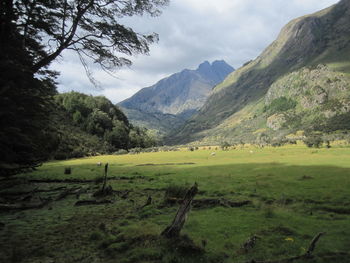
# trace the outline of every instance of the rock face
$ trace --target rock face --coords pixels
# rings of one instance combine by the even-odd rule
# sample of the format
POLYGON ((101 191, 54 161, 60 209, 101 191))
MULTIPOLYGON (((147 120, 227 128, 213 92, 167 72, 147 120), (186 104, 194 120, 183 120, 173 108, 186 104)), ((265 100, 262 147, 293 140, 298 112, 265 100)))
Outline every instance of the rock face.
POLYGON ((215 61, 211 64, 207 61, 203 62, 196 70, 190 70, 186 69, 161 80, 154 85, 150 87, 142 89, 130 98, 119 103, 121 107, 129 109, 135 109, 145 113, 162 113, 167 114, 180 115, 186 119, 193 115, 204 103, 213 87, 224 80, 226 76, 234 70, 234 69, 224 61, 220 61, 215 61))
POLYGON ((275 131, 280 129, 286 121, 284 114, 275 114, 267 118, 267 127, 271 128, 271 129, 275 130, 275 131))

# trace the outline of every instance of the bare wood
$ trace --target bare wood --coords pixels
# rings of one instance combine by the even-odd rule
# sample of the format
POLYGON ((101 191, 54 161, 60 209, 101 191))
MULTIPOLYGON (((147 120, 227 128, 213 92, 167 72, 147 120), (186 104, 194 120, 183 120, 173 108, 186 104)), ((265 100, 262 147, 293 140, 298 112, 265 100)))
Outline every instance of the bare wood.
POLYGON ((82 189, 80 188, 72 188, 68 189, 62 192, 56 197, 55 201, 57 201, 61 200, 67 196, 71 194, 76 194, 77 192, 78 191, 82 189))
POLYGON ((31 204, 0 204, 0 211, 6 211, 21 210, 34 209, 38 209, 42 208, 49 203, 49 200, 44 200, 39 203, 31 204))
POLYGON ((75 206, 94 205, 109 204, 113 202, 110 200, 80 200, 82 201, 77 201, 75 204, 75 206))
POLYGON ((169 238, 178 237, 185 222, 187 217, 188 212, 190 211, 192 202, 194 197, 197 193, 198 191, 198 187, 196 182, 187 192, 178 210, 174 219, 170 226, 167 227, 161 234, 161 235, 166 237, 169 238))
POLYGON ((102 191, 103 192, 105 191, 106 183, 107 183, 108 169, 108 163, 106 163, 104 169, 104 178, 103 182, 102 191))
POLYGON ((312 239, 312 240, 306 253, 305 253, 301 255, 288 258, 277 260, 258 261, 252 260, 245 263, 288 263, 293 262, 297 260, 306 260, 314 258, 312 254, 315 248, 317 243, 319 240, 321 236, 325 234, 326 233, 322 232, 318 234, 312 239))
POLYGON ((151 204, 152 202, 152 198, 153 197, 149 196, 145 204, 140 207, 139 209, 141 209, 151 204))
POLYGON ((317 243, 321 236, 325 234, 326 233, 322 232, 320 233, 314 237, 310 244, 308 249, 306 253, 307 255, 311 255, 313 252, 315 248, 317 243))

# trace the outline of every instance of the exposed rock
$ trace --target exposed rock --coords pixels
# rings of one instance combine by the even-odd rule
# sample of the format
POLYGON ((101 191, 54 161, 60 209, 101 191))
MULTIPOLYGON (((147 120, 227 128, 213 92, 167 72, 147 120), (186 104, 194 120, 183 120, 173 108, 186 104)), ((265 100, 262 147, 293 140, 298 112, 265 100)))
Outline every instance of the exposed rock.
POLYGON ((225 79, 227 75, 233 71, 234 69, 224 61, 215 61, 211 64, 207 61, 200 64, 196 70, 190 70, 186 69, 161 80, 154 85, 143 89, 138 92, 130 98, 119 103, 123 108, 132 109, 136 109, 146 113, 158 113, 178 115, 181 114, 185 114, 187 118, 189 117, 205 103, 205 101, 213 87, 225 79), (193 113, 188 116, 188 111, 193 113))
POLYGON ((334 117, 337 113, 336 111, 328 110, 324 112, 323 112, 325 117, 329 119, 330 118, 334 117))
POLYGON ((275 114, 271 116, 267 119, 267 126, 275 131, 280 129, 281 127, 282 129, 283 124, 286 123, 286 119, 284 114, 275 114))

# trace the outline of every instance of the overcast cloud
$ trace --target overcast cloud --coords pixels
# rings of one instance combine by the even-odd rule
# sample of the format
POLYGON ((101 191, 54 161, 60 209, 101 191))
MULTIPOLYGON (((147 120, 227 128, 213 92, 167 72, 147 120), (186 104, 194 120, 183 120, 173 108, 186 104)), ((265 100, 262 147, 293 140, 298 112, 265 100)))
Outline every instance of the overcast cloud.
POLYGON ((59 71, 61 75, 58 79, 60 92, 73 90, 95 95, 100 94, 104 95, 115 103, 131 96, 140 89, 152 85, 162 78, 187 68, 194 69, 202 62, 206 60, 211 61, 222 59, 237 69, 247 61, 253 59, 261 53, 277 36, 282 27, 292 19, 304 15, 320 10, 338 2, 338 0, 206 0, 171 0, 170 5, 164 9, 163 14, 158 18, 136 17, 125 19, 124 24, 130 26, 140 33, 150 33, 155 32, 159 34, 160 41, 152 45, 149 57, 142 55, 132 58, 133 64, 130 68, 122 68, 115 73, 115 77, 110 76, 98 68, 92 65, 94 76, 100 83, 102 88, 98 90, 90 83, 78 58, 74 53, 68 51, 64 53, 62 58, 52 64, 52 68, 59 71))

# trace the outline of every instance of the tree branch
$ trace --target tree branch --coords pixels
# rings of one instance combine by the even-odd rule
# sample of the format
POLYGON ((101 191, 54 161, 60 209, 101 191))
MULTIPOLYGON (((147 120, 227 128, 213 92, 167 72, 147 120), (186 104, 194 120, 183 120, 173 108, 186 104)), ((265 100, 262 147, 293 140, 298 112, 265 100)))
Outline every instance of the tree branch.
POLYGON ((35 64, 34 64, 32 68, 32 72, 34 73, 38 72, 41 68, 48 66, 51 62, 59 56, 63 50, 72 45, 72 42, 71 44, 73 38, 76 33, 79 23, 84 15, 88 10, 88 9, 92 7, 94 3, 94 0, 91 0, 87 6, 83 8, 79 5, 77 7, 77 14, 74 20, 71 28, 70 33, 66 40, 62 42, 59 46, 56 51, 45 57, 35 64))

